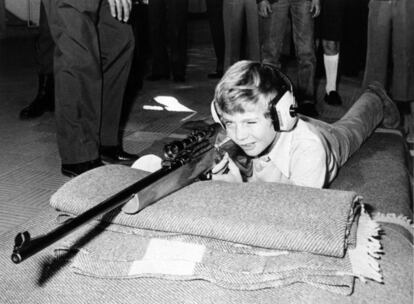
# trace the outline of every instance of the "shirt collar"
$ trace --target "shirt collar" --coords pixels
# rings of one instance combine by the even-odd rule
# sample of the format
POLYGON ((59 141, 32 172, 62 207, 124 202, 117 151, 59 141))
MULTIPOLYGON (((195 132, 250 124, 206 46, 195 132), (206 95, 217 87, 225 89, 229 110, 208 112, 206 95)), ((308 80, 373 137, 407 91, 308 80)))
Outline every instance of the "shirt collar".
POLYGON ((279 138, 277 140, 274 146, 268 154, 262 157, 264 161, 265 159, 272 161, 275 165, 286 177, 290 178, 290 153, 292 137, 292 132, 280 132, 279 138))

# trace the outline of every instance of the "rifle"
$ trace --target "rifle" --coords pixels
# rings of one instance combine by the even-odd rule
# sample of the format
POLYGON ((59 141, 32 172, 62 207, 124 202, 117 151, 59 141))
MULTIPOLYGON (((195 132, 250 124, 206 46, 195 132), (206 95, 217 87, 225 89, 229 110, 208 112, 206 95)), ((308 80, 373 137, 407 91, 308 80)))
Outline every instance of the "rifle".
POLYGON ((160 199, 177 190, 186 186, 199 179, 207 179, 216 159, 220 154, 218 147, 215 148, 215 143, 216 137, 220 128, 219 124, 213 124, 201 129, 195 130, 187 137, 181 141, 174 141, 164 146, 164 158, 162 162, 162 167, 158 170, 141 179, 81 214, 64 223, 48 233, 31 239, 29 231, 18 233, 16 237, 13 251, 11 258, 14 263, 19 263, 54 243, 89 221, 100 215, 104 214, 117 208, 123 206, 123 211, 130 214, 136 213, 160 199))

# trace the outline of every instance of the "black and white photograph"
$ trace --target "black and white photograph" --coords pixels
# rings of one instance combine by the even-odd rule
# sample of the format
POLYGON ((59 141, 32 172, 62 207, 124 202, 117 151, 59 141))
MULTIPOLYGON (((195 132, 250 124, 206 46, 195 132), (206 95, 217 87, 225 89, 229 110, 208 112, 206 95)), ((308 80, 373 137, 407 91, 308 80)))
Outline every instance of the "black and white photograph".
POLYGON ((0 0, 0 303, 9 304, 307 304, 414 304, 414 0, 0 0))

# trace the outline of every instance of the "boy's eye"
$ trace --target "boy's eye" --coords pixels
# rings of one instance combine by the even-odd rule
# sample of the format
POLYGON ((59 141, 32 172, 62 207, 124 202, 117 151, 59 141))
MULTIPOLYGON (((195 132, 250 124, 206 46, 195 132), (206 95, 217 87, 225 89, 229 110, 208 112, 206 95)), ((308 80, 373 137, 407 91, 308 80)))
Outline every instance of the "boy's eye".
POLYGON ((256 121, 248 121, 247 123, 250 125, 255 124, 258 122, 256 121))

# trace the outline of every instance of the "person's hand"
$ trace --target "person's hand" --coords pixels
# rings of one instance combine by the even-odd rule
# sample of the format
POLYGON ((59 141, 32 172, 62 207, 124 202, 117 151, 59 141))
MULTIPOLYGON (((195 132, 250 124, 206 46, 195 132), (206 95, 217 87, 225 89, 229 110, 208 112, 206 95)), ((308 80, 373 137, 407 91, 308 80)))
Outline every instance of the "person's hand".
POLYGON ((315 17, 319 16, 321 9, 320 0, 312 0, 310 12, 311 12, 313 18, 317 18, 315 17))
POLYGON ((129 21, 130 13, 132 8, 132 4, 131 0, 108 0, 109 5, 110 7, 110 11, 112 16, 120 21, 125 22, 129 21))
POLYGON ((236 165, 230 158, 227 152, 224 156, 223 158, 212 170, 212 180, 218 181, 235 182, 241 183, 242 179, 239 168, 236 165))
POLYGON ((270 17, 269 16, 272 12, 271 6, 268 0, 263 0, 257 4, 258 6, 258 15, 264 18, 270 17))

